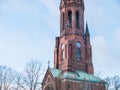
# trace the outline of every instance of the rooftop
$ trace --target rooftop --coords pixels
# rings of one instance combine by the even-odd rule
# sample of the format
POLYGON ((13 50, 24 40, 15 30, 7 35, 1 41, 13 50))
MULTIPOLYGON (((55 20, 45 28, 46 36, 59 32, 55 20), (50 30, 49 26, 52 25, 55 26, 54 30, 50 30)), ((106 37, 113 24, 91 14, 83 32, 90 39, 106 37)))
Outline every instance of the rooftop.
POLYGON ((69 71, 62 72, 62 70, 53 68, 49 68, 50 71, 54 78, 67 79, 71 80, 84 81, 95 83, 105 83, 103 80, 98 77, 94 76, 96 75, 86 73, 86 72, 81 71, 77 71, 73 72, 69 71))

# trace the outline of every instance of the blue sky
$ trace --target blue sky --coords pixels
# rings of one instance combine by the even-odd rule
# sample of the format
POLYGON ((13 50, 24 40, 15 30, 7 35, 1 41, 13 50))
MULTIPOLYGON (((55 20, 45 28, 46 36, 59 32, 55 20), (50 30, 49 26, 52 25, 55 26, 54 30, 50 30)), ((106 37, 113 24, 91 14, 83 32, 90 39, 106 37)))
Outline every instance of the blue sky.
MULTIPOLYGON (((42 62, 43 68, 47 68, 47 63, 49 59, 51 63, 51 68, 53 65, 53 57, 55 41, 55 37, 60 35, 59 34, 59 0, 0 0, 0 64, 9 66, 19 71, 23 70, 25 64, 33 58, 37 58, 38 59, 42 62)), ((120 8, 120 4, 119 0, 86 0, 85 3, 85 21, 88 21, 90 33, 91 33, 91 42, 93 51, 93 61, 96 73, 102 72, 101 73, 100 75, 104 77, 109 75, 111 76, 116 75, 120 75, 120 22, 120 11, 119 13, 120 8)))

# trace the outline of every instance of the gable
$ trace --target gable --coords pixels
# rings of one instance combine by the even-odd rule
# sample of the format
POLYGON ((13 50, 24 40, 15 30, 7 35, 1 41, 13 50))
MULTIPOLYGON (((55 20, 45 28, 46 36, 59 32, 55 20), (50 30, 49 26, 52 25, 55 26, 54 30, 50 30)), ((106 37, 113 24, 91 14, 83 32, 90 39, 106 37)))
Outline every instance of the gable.
POLYGON ((55 79, 53 75, 51 73, 49 68, 48 68, 43 79, 42 84, 44 87, 46 83, 50 83, 52 80, 52 82, 56 80, 55 79))

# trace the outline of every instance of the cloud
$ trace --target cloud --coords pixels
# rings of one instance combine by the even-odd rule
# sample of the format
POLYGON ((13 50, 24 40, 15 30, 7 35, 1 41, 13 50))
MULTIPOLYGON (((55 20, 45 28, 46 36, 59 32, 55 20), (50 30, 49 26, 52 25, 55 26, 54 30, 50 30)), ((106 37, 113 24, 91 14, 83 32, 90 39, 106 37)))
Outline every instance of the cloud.
POLYGON ((44 16, 42 17, 46 18, 43 20, 47 21, 48 25, 49 26, 56 30, 59 30, 59 25, 58 27, 59 23, 59 2, 56 0, 40 0, 40 5, 44 5, 43 12, 45 7, 47 11, 48 9, 48 12, 44 14, 44 16), (48 15, 48 13, 49 13, 49 14, 48 15))
MULTIPOLYGON (((15 17, 19 15, 22 21, 22 18, 26 19, 30 19, 34 20, 33 22, 37 20, 39 21, 37 22, 41 22, 39 24, 43 23, 47 23, 45 24, 49 27, 52 27, 52 30, 60 29, 59 28, 58 24, 59 26, 59 2, 55 0, 33 0, 35 1, 31 0, 5 0, 1 2, 0 5, 0 11, 3 15, 4 13, 6 14, 2 16, 4 16, 9 14, 9 17, 11 14, 11 16, 15 15, 15 17)), ((39 23, 34 22, 37 24, 39 23)), ((17 20, 18 22, 18 17, 17 20)))
POLYGON ((120 44, 120 27, 116 29, 114 34, 114 38, 116 41, 117 42, 120 44))
POLYGON ((118 1, 112 0, 102 0, 96 1, 94 0, 90 1, 92 0, 87 0, 85 6, 86 4, 85 16, 86 18, 85 19, 92 24, 94 29, 95 29, 95 33, 96 31, 100 34, 106 34, 108 32, 107 28, 108 30, 109 28, 109 32, 112 32, 112 28, 113 30, 115 26, 116 28, 116 25, 120 25, 118 19, 118 18, 120 15, 120 13, 118 12, 120 8, 120 5, 116 2, 118 1), (109 27, 112 26, 111 28, 109 27))
MULTIPOLYGON (((92 41, 93 53, 93 57, 97 63, 98 62, 103 63, 105 59, 106 60, 109 58, 107 57, 108 55, 109 50, 108 52, 109 48, 108 50, 109 47, 107 45, 107 41, 104 37, 100 36, 97 36, 93 38, 92 41)), ((100 65, 100 64, 99 63, 99 65, 100 65)))
MULTIPOLYGON (((4 0, 4 1, 0 3, 0 11, 3 15, 3 13, 7 14, 5 13, 9 14, 18 14, 25 17, 34 18, 32 17, 36 18, 37 17, 38 18, 42 16, 40 13, 42 13, 42 8, 41 10, 39 0, 34 0, 36 1, 30 0, 4 0)), ((19 15, 15 15, 17 16, 19 15)))
POLYGON ((111 76, 113 76, 117 74, 120 74, 119 70, 120 68, 118 63, 120 58, 119 54, 120 54, 119 50, 116 49, 118 49, 117 47, 119 46, 114 47, 116 46, 113 44, 116 44, 112 42, 114 41, 110 41, 109 43, 109 39, 105 38, 107 37, 99 36, 95 36, 97 37, 93 37, 92 40, 93 57, 93 61, 95 69, 95 72, 99 72, 99 70, 102 74, 102 77, 111 76))
POLYGON ((24 0, 4 0, 0 5, 2 10, 7 11, 16 11, 14 12, 21 11, 29 11, 31 9, 29 5, 26 3, 22 1, 24 0))
POLYGON ((54 18, 58 17, 58 11, 59 13, 58 7, 59 9, 58 2, 59 1, 53 0, 40 0, 40 3, 45 5, 45 6, 50 12, 54 18))

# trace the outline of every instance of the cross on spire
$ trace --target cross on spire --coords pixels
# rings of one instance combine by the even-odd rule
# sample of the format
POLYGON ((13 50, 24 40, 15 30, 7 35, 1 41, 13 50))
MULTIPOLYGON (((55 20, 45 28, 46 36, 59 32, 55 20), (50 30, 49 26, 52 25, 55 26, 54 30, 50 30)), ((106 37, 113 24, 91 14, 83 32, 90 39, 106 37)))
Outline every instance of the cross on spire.
POLYGON ((50 66, 50 61, 48 61, 48 69, 50 66))

